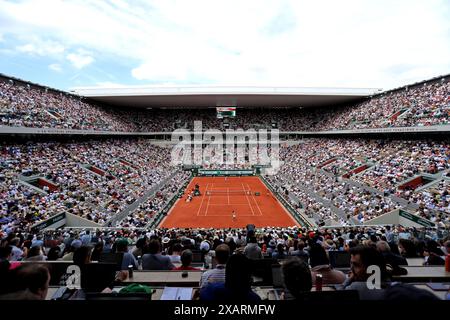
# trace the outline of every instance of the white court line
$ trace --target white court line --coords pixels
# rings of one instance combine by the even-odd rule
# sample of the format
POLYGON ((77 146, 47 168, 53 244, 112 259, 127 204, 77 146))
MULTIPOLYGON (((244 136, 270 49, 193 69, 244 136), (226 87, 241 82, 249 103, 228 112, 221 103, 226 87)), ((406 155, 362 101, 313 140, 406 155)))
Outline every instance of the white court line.
MULTIPOLYGON (((252 192, 251 194, 252 198, 256 205, 259 211, 261 216, 263 216, 263 215, 258 203, 257 202, 252 192)), ((247 186, 250 190, 250 188, 247 182, 247 186)))
POLYGON ((205 196, 202 197, 201 205, 200 206, 197 213, 197 216, 199 216, 200 211, 202 207, 203 203, 204 200, 208 190, 209 183, 208 182, 206 188, 205 192, 205 196))
MULTIPOLYGON (((248 206, 248 204, 244 203, 236 204, 232 203, 234 204, 228 204, 231 206, 248 206)), ((224 204, 211 204, 208 206, 224 206, 224 204)))
MULTIPOLYGON (((248 198, 248 195, 245 193, 246 198, 248 202, 248 206, 249 205, 252 212, 252 215, 254 215, 254 211, 252 207, 248 198)), ((246 192, 243 183, 241 183, 242 187, 244 191, 245 192, 246 192)))
MULTIPOLYGON (((210 196, 209 194, 208 199, 206 210, 204 216, 207 216, 208 212, 209 204, 211 198, 211 194, 210 196)), ((215 183, 212 183, 212 189, 214 184, 215 183)))
MULTIPOLYGON (((227 214, 223 215, 219 215, 213 214, 214 215, 209 214, 211 215, 208 215, 208 217, 228 217, 231 215, 227 214)), ((240 215, 236 217, 250 217, 254 216, 253 214, 249 215, 251 214, 238 214, 240 215)))

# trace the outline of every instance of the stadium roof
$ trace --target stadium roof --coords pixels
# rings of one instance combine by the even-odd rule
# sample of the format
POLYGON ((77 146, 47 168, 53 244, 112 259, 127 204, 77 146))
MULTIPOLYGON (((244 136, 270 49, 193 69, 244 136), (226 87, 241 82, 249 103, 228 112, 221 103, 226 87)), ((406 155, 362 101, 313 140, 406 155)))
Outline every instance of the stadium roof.
POLYGON ((323 88, 301 87, 268 87, 246 86, 148 86, 144 87, 130 86, 109 88, 103 87, 83 87, 73 88, 72 92, 99 102, 117 106, 146 108, 159 107, 205 107, 226 106, 249 107, 313 107, 328 106, 353 103, 362 99, 381 92, 381 89, 371 88, 323 88))

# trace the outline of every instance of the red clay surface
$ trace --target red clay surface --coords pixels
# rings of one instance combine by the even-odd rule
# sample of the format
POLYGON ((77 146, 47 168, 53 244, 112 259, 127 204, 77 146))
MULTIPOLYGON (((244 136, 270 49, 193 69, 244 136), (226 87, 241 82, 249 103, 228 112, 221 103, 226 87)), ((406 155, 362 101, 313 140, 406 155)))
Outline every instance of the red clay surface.
POLYGON ((258 177, 195 177, 190 183, 186 189, 182 199, 178 200, 164 219, 159 226, 165 228, 239 228, 244 227, 248 224, 253 224, 257 227, 271 226, 274 227, 285 227, 297 225, 297 223, 258 177), (200 186, 201 196, 193 197, 192 202, 186 202, 186 196, 194 187, 196 183, 200 186), (237 219, 233 219, 232 214, 233 209, 237 219), (261 196, 255 196, 255 192, 259 192, 261 196), (209 196, 207 191, 212 192, 209 196))

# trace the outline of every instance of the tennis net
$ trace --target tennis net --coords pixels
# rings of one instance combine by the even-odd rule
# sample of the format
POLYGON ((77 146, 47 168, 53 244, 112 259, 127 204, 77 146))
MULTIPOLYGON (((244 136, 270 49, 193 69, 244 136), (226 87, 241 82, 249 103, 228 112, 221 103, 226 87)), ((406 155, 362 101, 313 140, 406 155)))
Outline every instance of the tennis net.
POLYGON ((208 190, 207 192, 206 190, 206 195, 212 196, 213 195, 251 195, 251 191, 245 190, 208 190))

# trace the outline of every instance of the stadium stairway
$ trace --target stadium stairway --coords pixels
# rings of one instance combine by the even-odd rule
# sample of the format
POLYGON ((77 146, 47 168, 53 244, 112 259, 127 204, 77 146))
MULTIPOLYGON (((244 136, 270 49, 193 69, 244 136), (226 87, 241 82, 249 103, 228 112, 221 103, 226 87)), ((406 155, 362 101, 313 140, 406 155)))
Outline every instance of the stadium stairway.
MULTIPOLYGON (((377 189, 353 180, 350 177, 349 179, 343 178, 344 181, 349 184, 354 186, 359 187, 372 193, 378 194, 379 195, 384 196, 383 192, 377 189)), ((392 194, 388 196, 395 202, 404 207, 408 206, 408 201, 392 194)))
MULTIPOLYGON (((334 206, 332 202, 325 199, 324 199, 316 193, 312 191, 310 191, 308 187, 301 184, 296 184, 292 181, 290 177, 286 177, 285 175, 280 174, 280 176, 282 176, 285 181, 289 181, 290 185, 295 185, 308 195, 313 198, 320 202, 329 207, 331 211, 339 217, 345 220, 346 218, 344 211, 334 206)), ((297 203, 301 203, 301 202, 296 196, 291 193, 290 193, 297 203)))
POLYGON ((174 172, 158 184, 154 186, 149 190, 140 198, 135 201, 113 217, 103 225, 106 226, 114 226, 117 222, 121 221, 140 206, 143 203, 153 196, 167 183, 176 175, 180 172, 175 170, 174 172))

